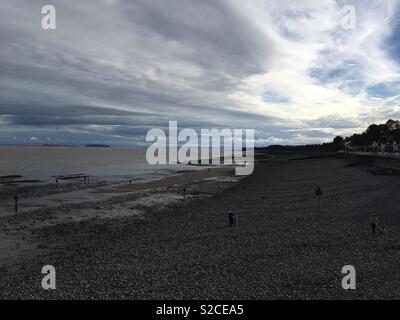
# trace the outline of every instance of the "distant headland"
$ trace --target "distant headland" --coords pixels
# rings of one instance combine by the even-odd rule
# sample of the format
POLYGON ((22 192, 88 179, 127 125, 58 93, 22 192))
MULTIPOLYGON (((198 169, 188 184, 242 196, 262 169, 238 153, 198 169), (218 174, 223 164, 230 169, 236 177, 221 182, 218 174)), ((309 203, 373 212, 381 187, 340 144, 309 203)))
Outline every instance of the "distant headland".
POLYGON ((102 144, 86 144, 85 147, 89 147, 104 148, 110 148, 110 145, 102 144))

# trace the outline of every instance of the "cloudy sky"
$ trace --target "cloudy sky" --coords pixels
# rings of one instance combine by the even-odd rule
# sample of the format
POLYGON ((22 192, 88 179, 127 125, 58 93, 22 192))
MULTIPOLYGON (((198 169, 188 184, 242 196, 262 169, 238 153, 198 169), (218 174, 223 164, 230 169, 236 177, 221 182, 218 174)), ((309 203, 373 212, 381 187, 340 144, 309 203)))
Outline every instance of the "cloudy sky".
POLYGON ((362 131, 371 123, 385 121, 389 118, 400 119, 400 9, 398 0, 373 1, 295 0, 96 0, 74 1, 0 0, 0 143, 108 143, 114 145, 143 145, 146 131, 155 127, 165 127, 170 120, 177 120, 181 127, 200 128, 255 128, 257 145, 318 143, 331 140, 335 135, 346 135, 362 131), (48 3, 56 8, 57 29, 44 31, 41 27, 41 8, 48 3), (342 8, 352 5, 356 14, 356 28, 348 29, 349 12, 342 8))

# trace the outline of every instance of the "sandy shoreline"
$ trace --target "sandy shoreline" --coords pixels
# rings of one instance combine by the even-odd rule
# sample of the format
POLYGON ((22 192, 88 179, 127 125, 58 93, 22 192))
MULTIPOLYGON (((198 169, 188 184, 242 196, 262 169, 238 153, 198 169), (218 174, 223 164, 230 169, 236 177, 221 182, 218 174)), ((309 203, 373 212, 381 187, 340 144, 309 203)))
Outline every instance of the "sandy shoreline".
MULTIPOLYGON (((52 224, 48 224, 47 217, 60 214, 50 212, 32 215, 37 221, 32 225, 22 226, 15 216, 2 217, 3 229, 15 225, 22 229, 14 230, 14 236, 23 237, 24 233, 33 233, 25 247, 21 244, 20 249, 35 253, 34 258, 17 250, 17 254, 2 263, 2 277, 0 281, 0 298, 45 298, 212 299, 295 299, 400 298, 400 277, 397 273, 400 255, 400 181, 398 176, 371 175, 362 167, 347 167, 343 160, 320 159, 314 160, 261 162, 257 164, 254 174, 235 183, 211 178, 204 183, 188 184, 187 192, 191 197, 180 194, 177 186, 161 187, 162 192, 157 192, 158 197, 169 197, 173 194, 182 196, 164 206, 159 204, 147 206, 149 199, 140 203, 139 199, 149 195, 149 191, 136 191, 135 196, 124 193, 109 203, 105 200, 97 209, 91 204, 70 204, 65 209, 64 216, 76 209, 81 212, 86 210, 101 211, 108 206, 113 210, 121 211, 118 206, 138 200, 133 207, 134 214, 111 219, 85 219, 61 223, 55 217, 52 224), (48 292, 41 289, 41 266, 52 263, 57 269, 58 290, 48 292), (355 265, 357 272, 357 291, 344 291, 341 287, 341 268, 347 264, 355 265), (371 212, 375 212, 387 227, 387 235, 370 235, 369 218, 371 212), (226 213, 229 208, 239 213, 240 226, 228 228, 226 213), (317 199, 313 193, 315 185, 320 185, 325 194, 317 199), (38 223, 45 223, 41 227, 33 228, 38 223)), ((7 247, 7 241, 2 241, 3 246, 7 247)))
POLYGON ((128 217, 134 220, 143 219, 148 209, 154 207, 161 209, 173 203, 192 199, 196 197, 206 197, 227 187, 238 180, 234 175, 234 168, 224 167, 226 168, 211 168, 202 170, 178 172, 149 182, 119 183, 99 183, 85 184, 78 182, 74 182, 66 184, 16 185, 3 187, 1 195, 0 218, 2 229, 0 235, 0 261, 9 267, 23 259, 31 259, 43 253, 48 246, 39 234, 46 228, 82 222, 87 220, 92 221, 100 219, 105 219, 109 220, 124 217, 128 217), (18 213, 14 212, 14 194, 19 194, 19 206, 18 213))

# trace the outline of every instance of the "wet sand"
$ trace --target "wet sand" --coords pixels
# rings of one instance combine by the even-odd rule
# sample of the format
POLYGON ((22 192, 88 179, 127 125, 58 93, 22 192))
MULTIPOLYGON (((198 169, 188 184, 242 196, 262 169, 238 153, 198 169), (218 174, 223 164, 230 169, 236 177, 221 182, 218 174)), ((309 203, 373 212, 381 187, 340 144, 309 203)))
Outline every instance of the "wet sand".
POLYGON ((189 183, 206 179, 217 177, 230 176, 234 176, 234 168, 226 167, 224 168, 219 168, 207 169, 196 171, 188 171, 175 174, 175 175, 154 181, 147 182, 134 184, 129 184, 121 185, 107 189, 105 188, 99 190, 98 192, 105 193, 116 193, 127 192, 159 188, 176 185, 177 186, 182 186, 189 183))
MULTIPOLYGON (((0 298, 125 299, 364 299, 400 298, 400 277, 398 273, 400 257, 400 176, 371 175, 365 167, 347 166, 343 160, 329 159, 292 161, 265 161, 257 164, 253 175, 220 188, 222 182, 188 185, 188 195, 165 205, 146 206, 147 201, 142 202, 142 214, 121 216, 110 219, 89 219, 46 225, 35 230, 30 245, 36 248, 36 257, 22 256, 8 264, 2 263, 0 286, 0 298), (55 265, 57 272, 57 290, 48 292, 41 289, 41 267, 47 264, 55 265), (342 289, 342 266, 352 264, 357 271, 357 289, 349 292, 342 289), (387 234, 374 236, 370 232, 369 216, 373 211, 387 228, 387 234), (227 226, 227 212, 230 208, 239 214, 239 225, 234 227, 227 226), (315 197, 314 190, 318 184, 323 192, 323 197, 315 197)), ((110 206, 139 199, 149 195, 148 189, 143 195, 122 194, 120 199, 114 199, 110 206)), ((165 193, 179 194, 176 185, 164 189, 165 193)), ((2 221, 11 225, 16 222, 9 217, 2 221)), ((89 203, 86 210, 98 210, 89 203)), ((79 204, 79 210, 85 210, 85 204, 79 204)))
POLYGON ((128 216, 132 220, 143 219, 149 209, 155 207, 160 210, 173 203, 190 200, 199 197, 207 197, 224 189, 237 182, 239 178, 234 176, 234 167, 221 167, 219 168, 206 168, 202 170, 175 172, 171 176, 171 172, 158 173, 156 180, 144 182, 140 180, 129 182, 94 183, 86 184, 78 180, 66 183, 49 183, 40 185, 16 184, 3 186, 0 195, 0 259, 2 267, 7 269, 19 264, 22 259, 35 259, 63 245, 55 244, 60 238, 50 240, 46 229, 57 226, 63 226, 85 221, 110 220, 128 216), (14 194, 18 194, 19 200, 18 213, 14 209, 14 194))

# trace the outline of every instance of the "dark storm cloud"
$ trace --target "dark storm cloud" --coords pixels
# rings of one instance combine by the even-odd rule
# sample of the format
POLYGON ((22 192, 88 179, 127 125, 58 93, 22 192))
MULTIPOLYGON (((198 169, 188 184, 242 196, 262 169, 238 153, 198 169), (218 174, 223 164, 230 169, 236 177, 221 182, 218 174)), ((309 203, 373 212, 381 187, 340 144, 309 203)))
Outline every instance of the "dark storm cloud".
MULTIPOLYGON (((80 125, 109 126, 120 126, 124 128, 129 128, 133 126, 141 126, 148 130, 154 127, 166 128, 168 125, 168 121, 178 121, 179 127, 187 127, 199 129, 203 128, 214 127, 218 128, 225 127, 229 127, 233 128, 244 119, 243 126, 250 124, 254 127, 257 126, 266 128, 268 124, 279 121, 279 119, 235 110, 229 110, 227 107, 214 109, 210 107, 202 106, 192 106, 187 108, 192 116, 189 120, 185 115, 179 114, 179 106, 167 107, 164 111, 168 114, 175 114, 169 119, 156 113, 151 113, 121 110, 117 109, 92 106, 78 105, 70 105, 60 106, 33 104, 25 104, 5 103, 4 105, 0 104, 0 119, 12 126, 48 127, 73 126, 78 130, 80 125), (204 113, 213 114, 213 119, 204 119, 204 113), (233 123, 226 121, 226 119, 231 119, 233 123)), ((118 129, 120 135, 126 131, 130 134, 135 131, 118 129)), ((273 129, 270 125, 269 130, 273 129)))
POLYGON ((32 14, 41 8, 41 1, 17 1, 3 5, 4 20, 1 26, 0 39, 3 44, 0 49, 0 85, 5 89, 0 94, 1 100, 28 101, 62 103, 66 101, 84 103, 93 101, 139 109, 152 108, 160 113, 166 104, 179 106, 181 112, 186 112, 183 100, 190 104, 190 90, 209 90, 217 92, 230 88, 245 76, 266 71, 265 63, 273 53, 273 44, 262 35, 260 31, 226 1, 192 1, 170 0, 167 5, 164 1, 118 1, 111 5, 101 1, 80 3, 53 1, 57 10, 58 28, 53 32, 45 32, 39 28, 41 16, 32 14))
POLYGON ((265 62, 270 58, 272 49, 272 42, 267 42, 261 31, 252 24, 226 1, 205 0, 196 2, 184 0, 169 0, 167 6, 164 0, 149 1, 145 0, 141 0, 128 3, 125 12, 130 21, 135 21, 135 26, 139 25, 150 33, 158 35, 168 40, 178 43, 185 49, 180 53, 180 57, 189 61, 198 63, 201 67, 209 69, 211 68, 241 77, 265 71, 265 62))
POLYGON ((31 116, 60 116, 58 117, 67 116, 118 116, 116 115, 124 116, 128 115, 135 116, 145 116, 150 114, 141 112, 135 112, 103 107, 98 107, 86 105, 69 105, 57 106, 38 104, 34 104, 8 103, 4 102, 0 104, 0 115, 8 115, 31 116))

